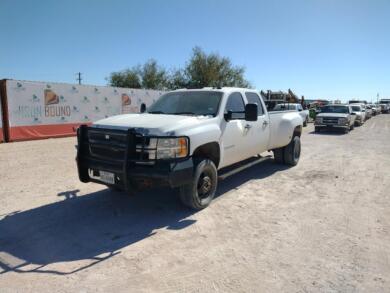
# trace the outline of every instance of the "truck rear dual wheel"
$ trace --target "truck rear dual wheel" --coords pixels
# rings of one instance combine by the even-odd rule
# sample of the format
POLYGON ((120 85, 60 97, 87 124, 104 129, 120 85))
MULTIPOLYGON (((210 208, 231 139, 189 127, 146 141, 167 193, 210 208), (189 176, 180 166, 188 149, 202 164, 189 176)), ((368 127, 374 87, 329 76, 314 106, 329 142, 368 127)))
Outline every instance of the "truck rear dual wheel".
POLYGON ((300 137, 298 136, 294 136, 290 143, 286 146, 282 148, 275 149, 273 150, 275 162, 285 164, 288 165, 293 166, 297 165, 300 157, 301 149, 300 137))
POLYGON ((180 187, 179 192, 182 203, 186 206, 192 209, 196 210, 200 210, 208 206, 211 202, 215 195, 217 187, 218 181, 217 170, 215 164, 211 160, 207 159, 199 159, 195 166, 194 172, 193 179, 191 183, 180 187))

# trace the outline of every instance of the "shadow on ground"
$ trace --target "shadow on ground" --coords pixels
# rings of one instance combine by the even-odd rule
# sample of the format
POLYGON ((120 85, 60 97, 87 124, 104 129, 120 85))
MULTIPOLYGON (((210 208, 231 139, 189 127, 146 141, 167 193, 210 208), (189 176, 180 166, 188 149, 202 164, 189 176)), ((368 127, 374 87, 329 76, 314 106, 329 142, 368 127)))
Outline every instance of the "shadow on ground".
POLYGON ((319 132, 312 131, 307 134, 316 135, 336 135, 334 136, 342 135, 346 135, 346 134, 343 130, 335 129, 334 130, 330 129, 331 130, 322 130, 319 132))
MULTIPOLYGON (((125 247, 154 235, 156 230, 162 228, 177 230, 183 229, 193 224, 196 220, 186 219, 195 212, 183 207, 180 203, 174 191, 167 189, 145 191, 132 197, 120 192, 112 192, 107 189, 82 196, 77 196, 78 190, 63 191, 57 195, 64 198, 64 200, 30 210, 11 213, 0 219, 0 275, 9 272, 28 273, 33 272, 37 273, 70 274, 92 266, 105 260, 117 254, 121 248, 125 247), (62 262, 68 262, 88 259, 89 263, 67 272, 47 268, 51 264, 62 262)), ((275 164, 271 161, 253 167, 220 182, 217 197, 253 179, 262 179, 287 167, 275 164)))

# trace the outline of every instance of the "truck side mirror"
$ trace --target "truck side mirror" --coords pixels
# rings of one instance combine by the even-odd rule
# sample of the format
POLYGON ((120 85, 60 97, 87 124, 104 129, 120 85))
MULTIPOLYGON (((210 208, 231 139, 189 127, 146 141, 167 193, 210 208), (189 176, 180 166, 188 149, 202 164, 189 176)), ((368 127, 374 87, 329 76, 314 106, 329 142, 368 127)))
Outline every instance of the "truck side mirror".
POLYGON ((142 113, 146 112, 146 104, 144 103, 142 103, 140 107, 140 113, 142 113))
POLYGON ((248 121, 257 121, 258 117, 258 108, 257 104, 251 103, 247 104, 246 103, 245 110, 245 120, 248 121))
POLYGON ((227 122, 231 120, 232 120, 232 118, 233 112, 230 110, 228 110, 227 113, 224 114, 224 117, 227 122))

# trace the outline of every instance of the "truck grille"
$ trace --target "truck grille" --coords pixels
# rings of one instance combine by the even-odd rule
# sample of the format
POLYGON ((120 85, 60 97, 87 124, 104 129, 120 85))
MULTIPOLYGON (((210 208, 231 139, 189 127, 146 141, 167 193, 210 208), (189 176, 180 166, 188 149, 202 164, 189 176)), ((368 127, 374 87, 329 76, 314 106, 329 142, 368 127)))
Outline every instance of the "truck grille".
POLYGON ((150 162, 150 156, 155 157, 155 149, 149 149, 151 139, 136 133, 132 134, 129 134, 133 136, 128 146, 127 138, 128 140, 128 132, 124 130, 98 129, 94 129, 88 128, 88 140, 90 155, 105 160, 120 162, 125 161, 126 152, 126 148, 129 148, 129 160, 139 162, 150 162))
POLYGON ((336 117, 323 117, 322 120, 323 124, 328 124, 326 125, 333 124, 338 124, 338 118, 336 117))

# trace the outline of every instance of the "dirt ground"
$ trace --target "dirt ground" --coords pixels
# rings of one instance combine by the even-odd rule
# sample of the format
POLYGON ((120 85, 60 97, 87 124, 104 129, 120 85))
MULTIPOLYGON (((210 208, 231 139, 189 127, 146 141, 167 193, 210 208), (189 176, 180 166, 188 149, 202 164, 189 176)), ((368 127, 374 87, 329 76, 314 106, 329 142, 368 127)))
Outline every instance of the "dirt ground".
POLYGON ((271 161, 255 166, 220 183, 217 198, 208 209, 195 213, 182 207, 172 191, 164 189, 144 192, 134 197, 109 191, 101 185, 79 183, 75 166, 75 138, 54 139, 0 145, 0 292, 262 292, 390 292, 390 115, 383 114, 370 120, 347 135, 334 133, 314 134, 312 123, 305 129, 302 138, 302 155, 300 163, 295 168, 288 168, 275 164, 271 161))

